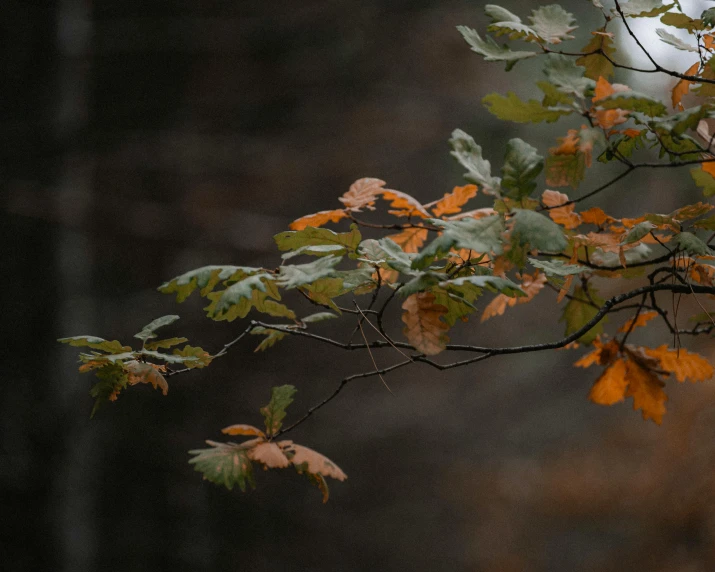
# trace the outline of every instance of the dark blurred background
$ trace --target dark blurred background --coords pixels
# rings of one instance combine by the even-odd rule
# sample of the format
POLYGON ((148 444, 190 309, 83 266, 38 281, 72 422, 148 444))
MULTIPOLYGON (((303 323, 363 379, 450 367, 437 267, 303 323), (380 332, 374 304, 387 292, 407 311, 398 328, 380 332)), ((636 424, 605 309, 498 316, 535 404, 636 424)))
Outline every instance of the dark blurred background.
MULTIPOLYGON (((214 352, 246 326, 206 321, 197 300, 179 306, 154 288, 176 274, 207 264, 276 265, 272 236, 299 215, 339 206, 337 199, 357 177, 374 176, 427 202, 461 184, 462 169, 450 159, 447 139, 456 126, 473 134, 497 169, 507 139, 519 135, 545 149, 568 127, 508 125, 494 120, 478 103, 485 93, 512 90, 529 97, 539 67, 521 63, 511 75, 470 52, 455 30, 455 25, 486 26, 480 3, 463 0, 165 1, 6 0, 2 9, 0 121, 2 347, 0 409, 0 568, 11 571, 306 570, 632 570, 695 571, 715 569, 715 395, 712 384, 669 386, 669 411, 662 427, 643 422, 627 403, 605 409, 586 401, 597 371, 572 368, 581 351, 495 358, 477 366, 442 374, 420 367, 388 376, 395 398, 374 378, 357 382, 290 436, 334 459, 351 478, 332 486, 332 500, 323 506, 319 492, 295 473, 258 472, 255 492, 228 491, 203 481, 188 463, 188 453, 230 423, 261 423, 258 408, 268 400, 270 386, 293 382, 299 389, 289 421, 331 392, 343 375, 371 369, 370 357, 287 339, 265 354, 252 353, 258 340, 250 339, 206 370, 172 378, 167 398, 143 385, 127 391, 90 421, 89 376, 76 373, 76 350, 56 344, 57 337, 89 333, 126 341, 152 318, 174 312, 183 317, 170 331, 214 352)), ((502 319, 460 326, 453 339, 494 344, 554 339, 562 334, 553 293, 544 290, 532 304, 510 309, 502 319)), ((614 214, 633 215, 647 207, 664 212, 698 196, 685 171, 667 178, 639 174, 602 197, 614 214)), ((583 18, 574 50, 586 43, 599 15, 585 2, 567 7, 583 18)), ((353 323, 325 323, 320 331, 343 336, 353 323)), ((639 334, 642 343, 664 344, 663 331, 639 334)), ((504 4, 525 16, 535 1, 504 4)), ((713 358, 713 348, 701 340, 690 347, 713 358)), ((383 365, 399 358, 384 349, 377 357, 383 365)), ((390 329, 399 335, 399 315, 393 314, 390 329)), ((589 181, 598 181, 611 171, 601 168, 589 181)))

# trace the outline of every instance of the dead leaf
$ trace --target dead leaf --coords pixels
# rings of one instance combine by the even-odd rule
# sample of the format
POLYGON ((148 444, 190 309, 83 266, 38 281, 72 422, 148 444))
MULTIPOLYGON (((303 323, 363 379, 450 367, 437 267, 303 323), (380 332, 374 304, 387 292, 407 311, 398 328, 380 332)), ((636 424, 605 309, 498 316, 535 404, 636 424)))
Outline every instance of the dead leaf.
POLYGON ((402 320, 406 325, 403 331, 409 342, 419 351, 426 355, 436 355, 444 350, 448 339, 446 333, 449 329, 448 325, 439 318, 448 313, 448 309, 443 305, 434 303, 435 297, 431 292, 418 292, 408 297, 402 305, 403 311, 402 320))
POLYGON ((249 458, 254 461, 262 463, 265 468, 287 468, 291 463, 282 450, 276 443, 264 441, 249 449, 247 453, 249 458))
POLYGON ((277 444, 289 459, 292 464, 299 470, 303 470, 309 473, 330 477, 342 481, 347 480, 347 475, 334 463, 329 459, 321 454, 313 450, 303 446, 295 444, 291 441, 282 441, 277 444))
POLYGON ((626 363, 623 359, 619 359, 606 368, 602 374, 594 384, 589 394, 589 399, 595 403, 603 405, 611 405, 623 400, 628 384, 626 377, 627 373, 626 363))
POLYGON ((166 367, 153 364, 142 362, 136 360, 126 361, 123 366, 128 374, 128 381, 129 385, 135 385, 141 383, 148 383, 152 385, 154 389, 161 388, 163 395, 168 395, 168 384, 166 380, 159 370, 166 367))
POLYGON ((693 382, 703 381, 712 377, 714 372, 713 366, 707 360, 701 356, 681 348, 681 350, 669 349, 667 345, 663 345, 657 348, 643 348, 645 353, 659 360, 661 367, 665 370, 674 374, 677 380, 681 383, 688 379, 693 382))
POLYGON ((361 178, 354 182, 349 189, 339 200, 350 210, 356 212, 361 212, 361 209, 366 208, 369 210, 375 210, 374 205, 377 194, 386 183, 380 179, 374 178, 361 178))

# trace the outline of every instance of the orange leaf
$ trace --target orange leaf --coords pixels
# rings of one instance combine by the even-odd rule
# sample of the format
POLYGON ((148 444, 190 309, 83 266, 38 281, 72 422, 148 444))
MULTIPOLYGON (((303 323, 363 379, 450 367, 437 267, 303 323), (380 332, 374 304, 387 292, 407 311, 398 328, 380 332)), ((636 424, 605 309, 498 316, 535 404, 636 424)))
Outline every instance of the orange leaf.
POLYGON ((623 400, 628 385, 626 365, 624 359, 619 359, 609 366, 602 374, 594 384, 589 394, 589 399, 595 403, 603 405, 611 405, 623 400))
MULTIPOLYGON (((592 111, 591 114, 595 120, 595 124, 605 129, 609 129, 618 124, 625 122, 627 119, 628 111, 619 109, 609 109, 607 110, 600 110, 592 111)), ((595 105, 599 100, 615 93, 630 90, 627 86, 619 84, 610 84, 606 79, 601 76, 597 81, 592 100, 595 105)))
POLYGON ((607 215, 605 213, 603 210, 597 207, 593 207, 589 209, 580 213, 581 218, 584 223, 590 224, 594 224, 600 226, 613 219, 607 215))
POLYGON ((401 247, 404 252, 411 253, 417 253, 426 240, 428 235, 428 230, 423 228, 415 227, 404 229, 401 233, 389 236, 388 237, 401 247))
POLYGON ((709 161, 711 162, 707 162, 701 163, 701 169, 709 174, 714 177, 715 177, 715 162, 709 161))
POLYGON ((293 465, 300 470, 304 470, 310 473, 331 477, 341 481, 347 479, 347 475, 336 465, 329 459, 321 454, 313 450, 303 446, 295 444, 291 441, 282 441, 277 444, 283 451, 293 465))
POLYGON ((704 35, 703 34, 704 45, 705 49, 713 49, 715 41, 715 36, 708 34, 704 35))
POLYGON ((434 215, 438 217, 447 214, 455 214, 461 212, 461 207, 477 194, 477 185, 467 185, 460 187, 454 187, 452 193, 445 194, 443 198, 437 201, 432 208, 434 215))
POLYGON ((618 344, 613 340, 606 343, 601 342, 600 338, 596 338, 593 343, 595 349, 578 360, 573 364, 577 367, 581 367, 585 368, 595 364, 605 365, 611 363, 618 355, 618 344))
POLYGON ((550 153, 555 155, 572 154, 576 154, 579 150, 579 143, 580 139, 578 130, 574 129, 569 129, 566 136, 558 138, 560 144, 556 147, 549 149, 550 153))
POLYGON ((627 332, 633 329, 633 328, 645 326, 648 322, 658 316, 658 313, 655 311, 647 311, 639 314, 635 320, 635 324, 633 324, 634 320, 635 319, 631 318, 617 331, 622 332, 627 332))
POLYGON ((250 448, 247 453, 249 459, 262 463, 265 468, 284 468, 289 466, 290 462, 280 447, 275 442, 259 442, 255 447, 250 448))
MULTIPOLYGON (((693 81, 682 79, 674 86, 672 93, 672 105, 674 109, 683 110, 684 108, 681 102, 683 96, 687 94, 693 81)), ((698 73, 700 62, 695 62, 685 73, 685 75, 692 76, 698 73)))
POLYGON ((636 362, 630 360, 626 363, 628 387, 626 397, 633 397, 633 406, 634 410, 640 409, 644 420, 652 419, 656 423, 660 425, 662 421, 662 417, 666 411, 665 404, 667 397, 663 389, 664 383, 652 372, 639 366, 636 362))
POLYGON ((376 195, 386 183, 380 179, 374 178, 361 178, 354 182, 349 189, 339 200, 345 205, 347 209, 358 212, 363 208, 374 210, 374 204, 376 199, 376 195))
POLYGON ((448 340, 446 333, 449 329, 448 325, 439 318, 448 313, 448 309, 442 305, 434 303, 435 297, 431 292, 419 292, 408 297, 402 305, 403 311, 402 320, 406 325, 403 332, 411 344, 419 351, 426 355, 435 355, 443 351, 448 340))
POLYGON ((503 314, 508 306, 513 306, 531 301, 536 294, 543 288, 546 281, 546 275, 537 270, 533 276, 524 274, 521 277, 522 282, 520 288, 528 295, 525 297, 509 297, 503 294, 499 294, 486 307, 480 319, 483 322, 492 317, 503 314))
POLYGON ((148 383, 152 385, 154 389, 161 388, 163 394, 168 395, 168 384, 165 378, 158 370, 163 366, 131 360, 122 365, 128 374, 128 384, 133 385, 140 383, 148 383))
POLYGON ((560 303, 565 297, 568 293, 571 287, 575 275, 571 274, 571 275, 567 276, 557 296, 557 303, 560 303))
POLYGON ((403 192, 390 189, 381 189, 379 192, 384 199, 391 202, 390 206, 396 209, 404 209, 402 210, 392 210, 387 212, 396 216, 418 216, 424 218, 430 217, 429 214, 419 202, 411 196, 403 192))
POLYGON ((309 226, 315 227, 319 227, 329 222, 337 222, 342 219, 347 217, 348 213, 344 210, 329 210, 325 211, 322 211, 296 219, 290 225, 291 230, 302 230, 309 226))
POLYGON ((643 348, 645 353, 659 360, 662 368, 667 371, 673 373, 678 381, 682 383, 689 378, 692 382, 703 381, 712 377, 714 372, 713 366, 703 357, 695 353, 691 353, 684 349, 676 350, 670 350, 666 344, 654 349, 648 348, 643 348))
POLYGON ((235 424, 222 429, 222 433, 232 435, 247 435, 265 437, 265 434, 259 429, 253 426, 245 424, 235 424))

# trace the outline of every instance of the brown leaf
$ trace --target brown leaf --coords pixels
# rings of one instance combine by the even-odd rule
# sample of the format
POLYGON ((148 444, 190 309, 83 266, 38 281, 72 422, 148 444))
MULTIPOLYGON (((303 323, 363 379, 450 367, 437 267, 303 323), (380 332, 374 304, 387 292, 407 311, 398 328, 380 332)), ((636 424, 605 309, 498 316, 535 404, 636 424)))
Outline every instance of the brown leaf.
POLYGON ((291 441, 282 441, 277 443, 290 461, 298 470, 329 477, 342 481, 347 479, 347 475, 335 464, 331 460, 319 453, 309 448, 295 444, 291 441))
POLYGON ((448 313, 448 309, 442 305, 434 303, 435 295, 429 292, 419 292, 408 297, 402 305, 403 310, 402 321, 407 325, 403 331, 409 342, 419 351, 426 355, 435 355, 443 351, 448 340, 446 333, 449 329, 448 325, 439 318, 448 313))
POLYGON ((302 230, 309 226, 316 227, 322 226, 329 222, 337 222, 342 219, 348 217, 348 213, 344 210, 328 210, 326 211, 322 211, 296 219, 288 226, 293 230, 302 230))
POLYGON ((357 212, 361 212, 361 209, 366 208, 369 210, 375 210, 373 205, 376 199, 376 195, 386 183, 380 179, 374 178, 361 178, 353 183, 350 188, 339 200, 345 205, 347 209, 357 212))
POLYGON ((432 208, 434 215, 440 217, 446 214, 456 214, 462 211, 462 206, 477 194, 477 185, 467 185, 460 187, 454 187, 452 193, 445 194, 443 198, 437 201, 432 208))
POLYGON ((290 462, 280 447, 276 443, 264 441, 251 448, 247 452, 249 459, 263 464, 265 468, 285 468, 289 466, 290 462))
POLYGON ((154 389, 160 388, 165 396, 168 394, 168 384, 165 378, 158 370, 164 367, 135 360, 127 361, 123 366, 128 374, 128 384, 133 385, 140 383, 148 383, 152 385, 154 389))

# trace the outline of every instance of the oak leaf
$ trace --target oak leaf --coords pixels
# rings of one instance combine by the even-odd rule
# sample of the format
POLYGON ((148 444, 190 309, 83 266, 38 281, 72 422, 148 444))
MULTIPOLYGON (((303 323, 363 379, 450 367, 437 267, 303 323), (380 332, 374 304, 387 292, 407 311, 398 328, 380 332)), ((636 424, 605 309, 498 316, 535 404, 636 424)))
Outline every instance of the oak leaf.
POLYGON ((627 375, 627 367, 624 359, 619 359, 608 366, 594 384, 589 394, 589 399, 595 403, 603 405, 611 405, 623 400, 628 386, 627 375))
POLYGON ((390 202, 390 206, 394 209, 401 209, 399 210, 391 210, 387 213, 397 216, 416 216, 427 219, 430 215, 422 205, 414 198, 406 193, 400 191, 389 189, 383 189, 379 192, 385 200, 390 202))
POLYGON ((339 200, 350 210, 356 212, 361 212, 361 209, 366 208, 369 210, 375 210, 373 205, 376 199, 376 195, 386 183, 380 179, 374 178, 361 178, 354 182, 349 189, 339 200))
POLYGON ((263 441, 253 447, 248 449, 248 456, 251 460, 262 463, 265 468, 285 468, 289 466, 290 462, 282 450, 276 443, 263 441))
MULTIPOLYGON (((671 96, 672 104, 673 108, 679 110, 683 110, 684 108, 681 102, 683 96, 687 94, 693 82, 685 79, 680 79, 673 88, 671 96)), ((686 70, 685 75, 692 76, 697 74, 700 66, 700 62, 696 62, 686 70)))
POLYGON ((347 480, 347 475, 334 463, 329 459, 323 455, 307 447, 295 444, 291 441, 279 441, 278 445, 289 459, 292 464, 301 472, 306 472, 334 478, 341 481, 347 480))
POLYGON ((221 433, 232 435, 248 435, 252 436, 265 437, 264 432, 257 428, 253 426, 245 424, 236 424, 223 428, 221 433))
POLYGON ((668 399, 663 389, 664 383, 659 379, 655 373, 642 367, 633 360, 628 360, 626 364, 628 387, 625 397, 633 397, 633 406, 634 410, 640 409, 644 420, 652 419, 656 423, 660 425, 662 421, 662 416, 666 413, 665 403, 668 399))
POLYGON ((512 307, 518 304, 526 303, 532 300, 537 293, 542 290, 547 279, 546 275, 537 270, 533 275, 523 274, 519 277, 521 281, 520 288, 526 293, 526 297, 509 297, 504 294, 500 294, 493 299, 486 307, 480 319, 483 322, 492 317, 503 314, 508 306, 512 307))
POLYGON ((451 193, 445 194, 443 198, 438 200, 431 208, 435 216, 440 217, 446 214, 456 214, 461 212, 463 205, 476 195, 478 189, 476 185, 468 185, 460 187, 455 187, 451 193))
POLYGON ((674 374, 677 380, 681 383, 688 379, 693 382, 703 381, 712 377, 714 372, 713 366, 704 358, 697 354, 691 353, 684 349, 674 350, 669 349, 667 345, 663 345, 657 348, 643 348, 646 354, 659 360, 661 367, 665 370, 674 374))
POLYGON ((309 226, 316 227, 320 227, 330 222, 337 222, 349 216, 346 210, 326 210, 302 217, 294 221, 289 225, 290 229, 295 231, 302 230, 309 226))
POLYGON ((123 364, 124 369, 128 372, 128 382, 131 386, 140 383, 147 383, 152 385, 154 389, 160 388, 165 396, 168 394, 168 384, 166 380, 159 370, 165 370, 165 366, 161 366, 153 364, 132 360, 123 364))
POLYGON ((435 355, 444 350, 448 339, 446 333, 449 329, 448 325, 440 318, 448 313, 448 309, 443 305, 435 303, 435 295, 429 292, 418 292, 408 297, 402 305, 403 311, 402 320, 406 326, 403 331, 409 342, 419 351, 426 355, 435 355))
POLYGON ((400 246, 405 253, 415 253, 419 251, 428 237, 428 229, 417 227, 410 227, 412 228, 407 228, 398 234, 388 236, 391 240, 400 246))
POLYGON ((651 320, 658 316, 658 313, 655 311, 649 311, 645 312, 641 312, 636 318, 631 318, 617 331, 622 332, 626 332, 630 331, 635 328, 644 326, 651 320))
POLYGON ((574 212, 575 208, 575 204, 571 204, 564 206, 559 206, 569 201, 568 195, 557 191, 545 190, 542 196, 542 201, 547 207, 551 207, 549 211, 549 215, 553 221, 563 226, 568 229, 574 229, 578 227, 581 221, 580 216, 574 212))

